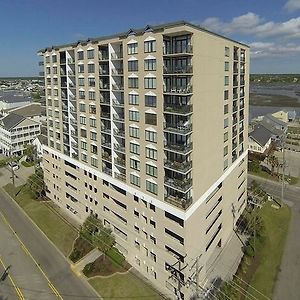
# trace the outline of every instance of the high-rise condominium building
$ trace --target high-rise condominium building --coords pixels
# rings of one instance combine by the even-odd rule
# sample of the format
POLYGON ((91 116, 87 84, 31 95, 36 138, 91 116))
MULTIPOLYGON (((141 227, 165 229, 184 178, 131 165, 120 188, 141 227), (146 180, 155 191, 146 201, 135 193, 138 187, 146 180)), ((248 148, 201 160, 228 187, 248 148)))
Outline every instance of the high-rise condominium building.
POLYGON ((81 223, 92 213, 103 221, 104 225, 111 227, 116 238, 118 248, 132 265, 165 294, 187 299, 193 292, 193 285, 189 279, 195 272, 195 262, 198 257, 199 280, 206 280, 210 259, 216 250, 223 247, 231 236, 236 223, 246 204, 247 166, 247 146, 249 71, 249 50, 247 46, 183 21, 156 26, 147 26, 143 29, 132 29, 127 32, 39 50, 44 59, 49 145, 44 147, 44 168, 47 196, 81 223))

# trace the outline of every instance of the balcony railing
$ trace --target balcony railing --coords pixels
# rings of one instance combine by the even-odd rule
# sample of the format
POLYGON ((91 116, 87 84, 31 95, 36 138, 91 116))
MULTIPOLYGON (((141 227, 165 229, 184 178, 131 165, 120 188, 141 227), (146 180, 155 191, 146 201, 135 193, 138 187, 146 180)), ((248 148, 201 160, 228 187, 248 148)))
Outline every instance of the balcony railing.
POLYGON ((233 106, 233 112, 236 112, 238 110, 238 106, 236 105, 237 106, 233 106))
POLYGON ((122 114, 121 116, 116 114, 113 115, 113 120, 117 121, 124 122, 124 117, 122 114))
POLYGON ((102 112, 101 113, 101 117, 104 118, 110 119, 110 113, 102 112))
POLYGON ((115 106, 119 106, 124 107, 124 102, 119 101, 114 99, 113 101, 113 105, 115 106))
POLYGON ((110 155, 106 152, 102 154, 102 159, 110 162, 112 161, 112 159, 111 155, 110 155))
POLYGON ((108 104, 109 106, 110 102, 110 99, 102 96, 101 94, 100 97, 100 103, 103 104, 108 104))
POLYGON ((112 84, 112 90, 124 90, 124 86, 120 84, 119 85, 117 84, 112 84))
POLYGON ((186 144, 174 144, 168 143, 165 145, 165 149, 168 150, 170 150, 176 152, 185 154, 191 151, 192 149, 192 143, 186 144))
POLYGON ((178 124, 166 123, 164 130, 167 131, 168 131, 181 134, 186 134, 191 133, 192 129, 192 125, 190 124, 186 125, 178 124))
POLYGON ((166 103, 164 106, 164 110, 165 112, 176 113, 184 114, 192 112, 192 105, 175 105, 166 103))
POLYGON ((125 137, 125 131, 123 130, 114 129, 114 135, 122 137, 125 137))
POLYGON ((105 167, 103 167, 102 170, 103 172, 111 176, 112 174, 112 169, 105 167))
POLYGON ((121 174, 115 173, 115 178, 116 178, 122 181, 126 182, 126 176, 127 175, 123 174, 119 173, 121 174))
POLYGON ((125 146, 123 146, 118 144, 114 144, 114 150, 122 153, 125 153, 125 146))
POLYGON ((233 86, 235 87, 239 85, 238 81, 236 80, 234 81, 233 82, 233 86))
POLYGON ((164 162, 164 166, 175 171, 185 173, 191 170, 192 166, 192 162, 191 161, 187 161, 183 162, 175 161, 165 160, 164 162))
POLYGON ((108 52, 103 52, 99 51, 99 60, 108 60, 109 58, 108 52))
POLYGON ((182 54, 193 53, 193 49, 192 45, 188 45, 184 47, 170 48, 164 48, 163 54, 166 55, 178 54, 182 54))
POLYGON ((102 146, 107 148, 111 148, 111 143, 106 141, 102 141, 101 144, 102 146))
POLYGON ((164 88, 164 93, 175 94, 188 94, 192 93, 192 86, 190 85, 186 86, 181 86, 183 87, 177 86, 172 86, 174 87, 168 86, 164 88))
POLYGON ((165 185, 166 185, 175 189, 179 190, 183 192, 186 192, 190 187, 191 189, 192 183, 192 179, 177 179, 173 178, 165 177, 165 181, 164 179, 165 185))
POLYGON ((114 59, 122 59, 123 57, 123 53, 121 52, 114 52, 116 53, 111 53, 111 57, 112 61, 114 59))
POLYGON ((185 198, 175 197, 171 195, 167 195, 169 196, 165 196, 165 201, 175 206, 183 209, 187 209, 192 203, 192 197, 188 198, 185 198))
POLYGON ((123 69, 121 68, 113 68, 112 70, 111 68, 112 75, 121 75, 122 77, 123 73, 123 69))
POLYGON ((118 165, 124 167, 126 166, 126 164, 125 160, 119 157, 117 157, 114 161, 116 165, 118 165))
POLYGON ((99 89, 105 90, 109 90, 110 86, 109 87, 109 83, 103 83, 99 85, 99 89))
POLYGON ((101 127, 101 131, 106 133, 111 134, 111 129, 107 127, 103 126, 101 127))
POLYGON ((193 71, 193 67, 191 66, 175 67, 177 66, 173 67, 168 67, 164 66, 164 74, 177 74, 192 73, 193 71))

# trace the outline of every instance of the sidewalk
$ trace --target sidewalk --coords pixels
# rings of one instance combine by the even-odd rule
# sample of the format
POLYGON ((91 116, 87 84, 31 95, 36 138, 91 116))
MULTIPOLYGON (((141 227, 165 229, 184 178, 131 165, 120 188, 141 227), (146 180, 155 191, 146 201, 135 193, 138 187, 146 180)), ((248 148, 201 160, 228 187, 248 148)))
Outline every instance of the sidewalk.
POLYGON ((80 275, 80 273, 86 265, 94 261, 103 254, 101 251, 96 248, 91 251, 78 262, 73 266, 72 267, 73 271, 77 274, 80 275))

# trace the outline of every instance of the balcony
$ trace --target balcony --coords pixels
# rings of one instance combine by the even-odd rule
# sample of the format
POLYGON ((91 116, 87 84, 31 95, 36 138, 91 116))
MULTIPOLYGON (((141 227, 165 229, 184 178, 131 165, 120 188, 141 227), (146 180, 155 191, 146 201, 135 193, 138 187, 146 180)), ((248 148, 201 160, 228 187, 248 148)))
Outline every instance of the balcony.
POLYGON ((164 56, 173 55, 191 54, 193 53, 193 49, 192 45, 185 45, 187 46, 179 47, 174 47, 173 49, 171 48, 165 47, 163 53, 164 56))
POLYGON ((170 103, 166 103, 164 106, 164 112, 178 114, 188 114, 192 112, 192 105, 175 105, 170 103))
POLYGON ((123 69, 121 68, 112 68, 111 71, 112 75, 115 76, 123 76, 123 69))
POLYGON ((125 147, 121 145, 117 144, 114 144, 114 150, 122 153, 125 153, 125 147))
POLYGON ((178 144, 167 143, 165 146, 165 148, 166 150, 176 152, 182 154, 186 154, 192 151, 192 143, 186 144, 178 144))
POLYGON ((237 80, 234 80, 233 83, 234 88, 235 87, 239 85, 239 84, 237 80))
POLYGON ((165 177, 164 184, 174 189, 179 190, 182 192, 185 192, 189 190, 192 186, 192 179, 180 179, 165 177))
POLYGON ((193 72, 193 68, 190 64, 189 66, 178 66, 170 67, 164 66, 164 69, 163 73, 166 74, 189 74, 193 72))
POLYGON ((124 168, 126 167, 126 161, 123 159, 119 157, 117 157, 114 161, 116 165, 120 166, 124 168))
POLYGON ((170 87, 172 86, 166 86, 164 89, 164 93, 167 94, 181 95, 190 94, 192 93, 192 85, 189 85, 185 86, 176 86, 170 87))
POLYGON ((238 106, 236 105, 237 106, 233 106, 233 112, 236 112, 238 110, 238 106))
POLYGON ((165 160, 164 162, 164 166, 167 168, 177 172, 186 173, 192 169, 192 162, 190 161, 185 161, 179 162, 181 161, 175 161, 165 160))
POLYGON ((126 182, 126 175, 121 173, 115 173, 115 178, 116 178, 124 182, 126 182))
POLYGON ((187 209, 192 203, 192 197, 188 198, 181 198, 177 196, 177 197, 170 195, 166 196, 165 197, 165 202, 167 202, 175 206, 183 209, 187 209))
POLYGON ((101 143, 102 147, 107 147, 105 148, 111 149, 111 143, 107 141, 102 141, 101 143))
POLYGON ((122 115, 114 114, 113 116, 113 120, 116 121, 120 122, 124 122, 124 116, 122 115))
POLYGON ((112 161, 112 159, 111 155, 108 154, 110 153, 104 152, 102 155, 102 159, 107 161, 110 162, 112 161))
POLYGON ((107 173, 106 174, 111 176, 112 174, 112 169, 105 167, 103 167, 102 170, 103 173, 107 173))
POLYGON ((102 110, 101 114, 101 118, 109 119, 110 121, 110 113, 107 112, 103 112, 102 110))
POLYGON ((113 101, 113 105, 116 106, 124 107, 124 101, 119 101, 121 100, 114 99, 113 101))
POLYGON ((124 86, 121 84, 112 84, 112 90, 119 91, 120 90, 124 90, 124 86))
POLYGON ((101 90, 109 90, 110 88, 110 87, 109 83, 100 83, 99 88, 101 90))
POLYGON ((114 129, 114 135, 117 136, 124 138, 125 138, 125 131, 123 130, 118 129, 114 129))
POLYGON ((101 129, 102 132, 109 134, 111 134, 111 129, 105 126, 102 126, 101 129))
POLYGON ((121 52, 114 52, 116 53, 111 53, 111 59, 114 60, 118 60, 123 59, 123 53, 121 52))
POLYGON ((179 123, 175 124, 170 123, 166 123, 164 130, 169 132, 181 134, 188 134, 192 132, 192 124, 184 125, 179 123))

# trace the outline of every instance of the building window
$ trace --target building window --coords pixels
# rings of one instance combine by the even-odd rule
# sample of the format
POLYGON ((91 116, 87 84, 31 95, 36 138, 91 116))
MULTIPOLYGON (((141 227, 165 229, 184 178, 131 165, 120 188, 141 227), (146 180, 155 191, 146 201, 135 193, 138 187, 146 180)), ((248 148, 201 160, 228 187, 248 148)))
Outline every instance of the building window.
POLYGON ((96 106, 94 105, 89 105, 89 113, 92 114, 96 114, 96 106))
POLYGON ((225 47, 225 56, 228 57, 230 56, 230 51, 229 47, 225 47))
POLYGON ((84 86, 85 85, 85 81, 84 78, 79 78, 78 81, 79 86, 84 86))
POLYGON ((130 174, 130 180, 131 184, 135 185, 139 187, 140 187, 140 177, 136 175, 132 174, 130 174))
POLYGON ((87 136, 87 131, 85 129, 81 129, 80 131, 81 133, 81 137, 82 137, 86 138, 87 136))
POLYGON ((224 106, 224 114, 227 114, 229 110, 228 108, 228 104, 227 104, 225 105, 224 106))
POLYGON ((85 112, 86 111, 86 107, 84 103, 80 103, 79 106, 80 113, 81 112, 85 112))
POLYGON ((95 167, 98 167, 98 160, 95 158, 91 158, 91 165, 95 167))
POLYGON ((224 76, 224 85, 227 86, 229 85, 229 76, 224 76))
POLYGON ((138 78, 129 78, 128 81, 128 87, 131 88, 138 88, 138 78))
POLYGON ((91 153, 96 154, 97 154, 98 150, 98 147, 95 145, 93 145, 89 146, 91 147, 91 153))
POLYGON ((229 98, 229 92, 230 91, 226 90, 224 92, 224 100, 228 100, 229 98))
POLYGON ((130 121, 134 121, 139 122, 139 112, 137 111, 133 111, 129 110, 129 119, 130 121))
POLYGON ((145 59, 144 62, 144 70, 147 71, 155 71, 156 69, 156 59, 145 59))
POLYGON ((135 143, 130 142, 130 152, 136 154, 140 154, 140 145, 135 143))
POLYGON ((139 128, 129 126, 129 135, 130 137, 139 138, 139 128))
POLYGON ((79 91, 79 99, 85 99, 85 92, 83 91, 79 91))
POLYGON ((144 88, 147 89, 155 89, 156 87, 156 78, 144 78, 144 88))
POLYGON ((224 120, 224 129, 228 127, 228 118, 227 118, 225 119, 224 120))
POLYGON ((130 166, 131 168, 139 171, 140 169, 140 161, 134 159, 130 159, 130 166))
POLYGON ((83 60, 84 58, 84 52, 82 51, 78 51, 77 54, 77 59, 79 60, 83 60))
POLYGON ((145 123, 151 125, 157 125, 157 115, 152 113, 145 113, 145 123))
POLYGON ((224 142, 228 141, 228 132, 225 132, 224 135, 224 142))
POLYGON ((94 73, 95 71, 95 65, 93 64, 88 64, 88 73, 94 73))
POLYGON ((222 169, 226 170, 228 167, 228 160, 227 158, 224 162, 224 168, 222 169))
POLYGON ((133 72, 138 71, 138 60, 131 60, 133 61, 128 61, 128 70, 129 72, 133 72))
POLYGON ((156 183, 151 182, 147 180, 146 181, 146 190, 156 195, 157 195, 157 192, 158 188, 156 183))
POLYGON ((224 66, 224 70, 227 71, 229 71, 229 62, 225 62, 224 66))
POLYGON ((145 131, 145 140, 148 141, 156 143, 157 141, 157 132, 146 130, 145 131))
POLYGON ((147 164, 146 165, 146 174, 151 175, 149 176, 157 177, 157 167, 147 164))
POLYGON ((228 153, 228 146, 225 146, 224 149, 223 153, 224 151, 223 155, 226 156, 228 153))
POLYGON ((80 124, 82 125, 86 125, 86 117, 82 116, 80 116, 80 124))
POLYGON ((144 44, 144 51, 145 53, 154 52, 156 51, 156 41, 154 40, 152 41, 145 41, 144 44))
POLYGON ((90 118, 90 127, 96 128, 96 119, 92 118, 90 118))
POLYGON ((129 95, 129 104, 134 105, 138 105, 139 103, 139 99, 138 95, 130 94, 129 95))
POLYGON ((89 98, 89 100, 95 100, 96 96, 95 92, 94 91, 90 91, 88 92, 89 98))
POLYGON ((152 148, 146 147, 146 157, 154 160, 157 160, 157 150, 152 148))
POLYGON ((89 49, 91 50, 87 50, 87 58, 90 59, 94 59, 94 49, 89 49))
POLYGON ((52 55, 52 62, 55 63, 57 62, 57 55, 52 55))
POLYGON ((145 98, 145 106, 150 107, 156 107, 156 96, 152 96, 146 95, 145 98))
POLYGON ((86 150, 87 150, 87 143, 83 141, 81 141, 81 149, 86 150))
POLYGON ((128 44, 128 53, 129 55, 133 54, 137 54, 138 52, 138 43, 130 43, 132 44, 128 44))
POLYGON ((84 64, 80 64, 79 66, 78 64, 78 73, 84 73, 84 64))
MULTIPOLYGON (((88 86, 91 87, 95 87, 95 78, 88 78, 88 86)), ((83 80, 83 86, 84 84, 84 78, 83 80)))
POLYGON ((90 132, 90 139, 94 141, 98 140, 97 139, 97 133, 95 132, 90 132))
POLYGON ((83 153, 81 155, 81 159, 83 162, 87 162, 87 155, 83 153))

